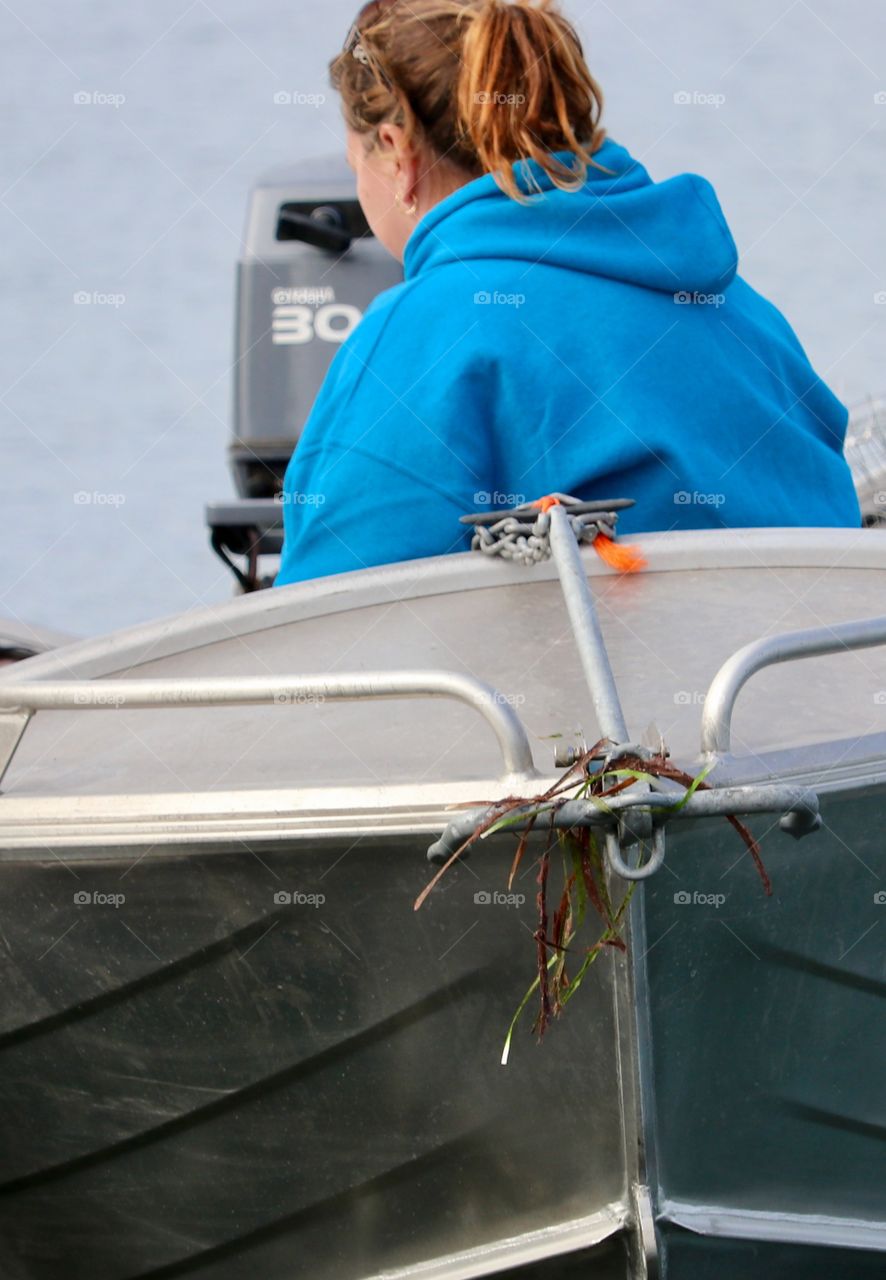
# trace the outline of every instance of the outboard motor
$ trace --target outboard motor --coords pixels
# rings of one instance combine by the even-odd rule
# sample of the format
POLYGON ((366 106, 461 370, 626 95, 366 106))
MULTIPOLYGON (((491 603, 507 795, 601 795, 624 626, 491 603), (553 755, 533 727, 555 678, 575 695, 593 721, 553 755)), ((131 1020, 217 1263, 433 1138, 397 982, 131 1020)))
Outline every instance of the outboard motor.
POLYGON ((358 202, 353 175, 343 158, 309 160, 296 167, 274 171, 259 180, 251 191, 246 223, 244 255, 238 265, 231 465, 239 500, 212 504, 206 509, 213 547, 232 570, 245 592, 271 584, 259 574, 259 557, 279 554, 282 544, 282 510, 279 500, 286 467, 334 355, 377 294, 402 281, 402 269, 373 237, 358 202), (242 570, 231 557, 244 556, 247 564, 242 570))

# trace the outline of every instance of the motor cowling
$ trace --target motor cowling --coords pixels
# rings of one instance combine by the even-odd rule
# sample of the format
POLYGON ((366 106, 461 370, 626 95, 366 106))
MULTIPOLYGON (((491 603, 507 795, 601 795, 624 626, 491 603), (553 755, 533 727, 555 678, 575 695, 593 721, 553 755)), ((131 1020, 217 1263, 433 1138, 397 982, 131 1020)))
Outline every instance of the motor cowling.
POLYGON ((313 159, 263 176, 250 191, 242 256, 237 266, 232 437, 229 456, 238 498, 207 504, 206 513, 212 547, 230 568, 243 592, 270 586, 274 577, 263 570, 263 557, 279 555, 283 541, 281 495, 285 471, 334 356, 376 296, 402 280, 402 268, 373 237, 357 199, 354 176, 343 157, 313 159))
POLYGON ((242 498, 273 498, 281 489, 284 472, 333 358, 376 295, 402 280, 402 268, 373 237, 356 197, 355 178, 342 157, 310 160, 260 178, 250 193, 242 257, 237 266, 233 426, 230 456, 236 489, 242 498))

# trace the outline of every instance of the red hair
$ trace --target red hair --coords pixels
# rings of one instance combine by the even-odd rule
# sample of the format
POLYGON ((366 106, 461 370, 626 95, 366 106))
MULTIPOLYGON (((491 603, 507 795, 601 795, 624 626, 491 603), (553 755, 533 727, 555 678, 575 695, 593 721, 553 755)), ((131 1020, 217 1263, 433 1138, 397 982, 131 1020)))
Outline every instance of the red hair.
POLYGON ((333 60, 330 68, 333 85, 341 95, 347 125, 373 142, 379 126, 387 121, 404 127, 408 138, 425 142, 439 158, 445 158, 473 176, 492 173, 501 188, 515 199, 525 198, 512 168, 516 161, 535 161, 555 185, 567 190, 580 188, 606 133, 600 125, 603 103, 602 92, 589 71, 578 35, 552 0, 377 0, 358 16, 345 50, 333 60), (557 160, 555 152, 571 152, 572 161, 557 160))

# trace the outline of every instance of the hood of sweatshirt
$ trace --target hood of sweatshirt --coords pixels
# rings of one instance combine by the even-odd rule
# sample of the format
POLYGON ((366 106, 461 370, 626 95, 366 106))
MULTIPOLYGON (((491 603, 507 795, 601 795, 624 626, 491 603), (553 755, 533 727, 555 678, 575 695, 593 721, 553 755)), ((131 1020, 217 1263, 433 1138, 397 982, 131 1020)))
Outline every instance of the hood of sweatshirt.
POLYGON ((523 204, 504 194, 490 175, 471 181, 436 205, 418 224, 406 246, 404 270, 407 281, 445 263, 505 259, 564 268, 668 293, 721 293, 730 283, 737 271, 737 249, 712 185, 700 175, 684 174, 655 183, 644 167, 617 143, 608 139, 595 155, 584 186, 574 192, 559 190, 534 162, 517 162, 515 172, 530 201, 523 204))

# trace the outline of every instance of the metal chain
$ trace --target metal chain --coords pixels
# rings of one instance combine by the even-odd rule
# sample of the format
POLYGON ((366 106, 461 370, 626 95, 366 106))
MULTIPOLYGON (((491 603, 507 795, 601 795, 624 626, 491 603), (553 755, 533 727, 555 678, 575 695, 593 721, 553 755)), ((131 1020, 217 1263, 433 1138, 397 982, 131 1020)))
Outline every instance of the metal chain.
MULTIPOLYGON (((472 550, 527 565, 547 560, 551 557, 550 532, 550 514, 527 504, 501 515, 496 519, 485 513, 483 517, 466 517, 465 522, 483 519, 483 523, 474 523, 472 550)), ((593 542, 600 533, 614 540, 617 515, 615 511, 587 510, 588 505, 572 499, 562 502, 567 509, 571 503, 584 509, 578 514, 568 516, 578 542, 593 542)))

